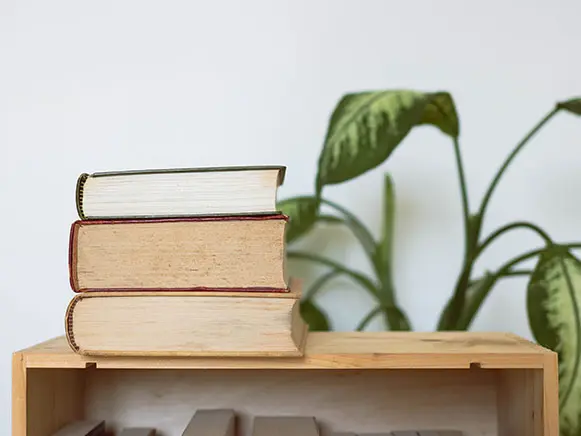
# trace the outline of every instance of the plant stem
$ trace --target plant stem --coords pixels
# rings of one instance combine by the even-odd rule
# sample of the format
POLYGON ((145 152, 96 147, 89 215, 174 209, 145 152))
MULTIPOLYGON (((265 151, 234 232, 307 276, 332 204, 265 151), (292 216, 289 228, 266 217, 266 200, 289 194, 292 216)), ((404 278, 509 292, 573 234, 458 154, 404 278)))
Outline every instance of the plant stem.
MULTIPOLYGON (((454 294, 449 304, 445 309, 438 324, 438 330, 448 330, 455 329, 458 321, 462 315, 462 311, 464 307, 465 299, 464 291, 460 294, 457 289, 467 289, 470 284, 474 282, 470 277, 473 265, 473 261, 468 266, 469 269, 463 269, 462 273, 457 282, 454 294)), ((521 262, 528 260, 542 253, 547 248, 540 248, 525 253, 512 259, 498 269, 496 275, 500 277, 507 275, 524 275, 525 273, 521 271, 516 274, 511 273, 513 267, 521 262)), ((538 232, 549 245, 553 245, 551 239, 543 230, 532 224, 524 222, 520 222, 507 225, 493 233, 482 245, 488 245, 494 238, 490 237, 495 237, 511 228, 520 227, 526 227, 538 232)), ((558 244, 568 248, 581 248, 581 243, 573 242, 575 243, 558 244)), ((484 247, 480 246, 477 255, 481 252, 484 247)))
POLYGON ((375 316, 381 312, 382 308, 381 306, 378 306, 368 313, 368 314, 359 324, 356 329, 356 331, 361 331, 365 329, 375 316))
POLYGON ((317 221, 323 222, 329 224, 345 224, 344 220, 340 218, 333 215, 322 214, 317 217, 317 221))
POLYGON ((309 299, 313 298, 323 287, 325 284, 333 278, 339 275, 344 274, 344 272, 334 269, 319 277, 310 287, 306 294, 309 299))
POLYGON ((493 288, 497 281, 498 277, 493 274, 488 273, 479 281, 469 284, 466 293, 468 297, 458 319, 454 324, 454 329, 462 331, 468 330, 481 305, 482 305, 491 289, 493 288))
MULTIPOLYGON (((551 111, 528 132, 525 136, 515 147, 498 170, 484 196, 476 218, 475 228, 471 229, 468 225, 466 252, 463 268, 454 288, 454 293, 440 320, 438 327, 444 330, 453 329, 462 315, 464 308, 466 297, 465 296, 476 257, 472 251, 474 249, 478 252, 482 252, 482 247, 478 248, 478 242, 481 230, 485 212, 491 197, 499 182, 502 176, 518 154, 530 140, 560 109, 557 107, 551 111)), ((489 239, 484 242, 488 245, 494 238, 489 239)))
MULTIPOLYGON (((511 270, 503 274, 502 277, 509 277, 524 276, 532 274, 533 270, 527 269, 517 269, 519 270, 514 269, 516 270, 511 270)), ((483 279, 483 276, 472 279, 471 280, 469 285, 471 286, 475 283, 483 279)), ((498 273, 495 274, 498 275, 498 273)))
POLYGON ((507 272, 503 273, 501 277, 509 277, 524 276, 528 276, 532 274, 534 270, 524 269, 522 270, 511 270, 507 272))
POLYGON ((383 214, 383 222, 380 239, 377 244, 373 262, 380 286, 378 290, 384 318, 386 323, 392 331, 407 331, 411 330, 411 325, 405 313, 397 305, 397 297, 393 280, 393 253, 395 218, 395 193, 393 181, 390 175, 387 172, 384 177, 383 214))
POLYGON ((523 221, 520 221, 508 224, 498 229, 487 237, 479 246, 476 253, 476 257, 491 243, 498 237, 506 232, 516 228, 527 228, 535 232, 544 239, 547 245, 552 244, 552 240, 548 234, 542 229, 536 225, 529 222, 523 221))
POLYGON ((349 276, 359 283, 373 295, 378 298, 378 293, 376 285, 369 278, 362 274, 354 271, 330 259, 320 256, 305 252, 293 251, 286 252, 289 259, 296 259, 307 260, 319 263, 328 266, 349 276))
MULTIPOLYGON (((497 275, 503 275, 510 271, 512 267, 522 262, 530 259, 542 253, 546 248, 541 248, 539 249, 532 250, 516 257, 510 260, 498 269, 497 275)), ((581 242, 574 242, 572 243, 558 244, 561 246, 571 249, 577 249, 581 248, 581 242)))
POLYGON ((478 214, 481 218, 481 222, 491 197, 501 178, 505 171, 514 159, 527 143, 560 109, 556 108, 551 111, 528 132, 525 136, 516 146, 504 162, 497 172, 483 198, 478 214))
POLYGON ((503 273, 498 272, 493 274, 488 273, 484 276, 474 280, 468 286, 473 287, 470 292, 470 298, 467 300, 465 309, 462 312, 460 317, 455 326, 456 330, 468 330, 478 312, 481 306, 488 296, 498 281, 498 280, 518 276, 527 276, 531 275, 533 271, 524 269, 526 270, 510 270, 503 273))
POLYGON ((469 221, 470 213, 468 199, 467 188, 460 146, 457 138, 454 138, 454 148, 459 181, 461 190, 463 212, 465 233, 465 256, 468 256, 471 250, 471 240, 472 240, 470 228, 470 219, 469 221))
POLYGON ((395 298, 395 293, 391 279, 391 273, 384 274, 384 269, 380 263, 379 254, 375 240, 371 233, 367 228, 357 217, 342 206, 332 201, 322 198, 320 198, 321 203, 331 207, 340 213, 344 216, 344 223, 352 232, 362 245, 364 250, 368 256, 381 285, 374 287, 375 294, 384 310, 385 321, 391 330, 408 330, 411 328, 406 316, 396 305, 395 298))
POLYGON ((457 280, 453 295, 449 304, 445 310, 445 315, 441 319, 438 328, 449 329, 460 319, 462 309, 464 306, 465 294, 469 281, 474 260, 474 252, 478 237, 477 233, 479 224, 472 225, 468 201, 467 186, 459 143, 457 138, 454 138, 454 148, 459 180, 461 191, 465 240, 464 260, 461 273, 457 280))
POLYGON ((330 200, 320 198, 321 203, 329 206, 341 213, 345 218, 345 224, 349 227, 356 237, 361 243, 364 249, 372 260, 375 250, 375 241, 371 233, 367 228, 357 217, 342 206, 330 200))
POLYGON ((473 266, 473 262, 471 258, 466 258, 462 271, 456 282, 453 295, 449 303, 444 310, 438 324, 438 330, 453 330, 461 316, 465 304, 466 296, 465 294, 470 282, 470 278, 473 266))

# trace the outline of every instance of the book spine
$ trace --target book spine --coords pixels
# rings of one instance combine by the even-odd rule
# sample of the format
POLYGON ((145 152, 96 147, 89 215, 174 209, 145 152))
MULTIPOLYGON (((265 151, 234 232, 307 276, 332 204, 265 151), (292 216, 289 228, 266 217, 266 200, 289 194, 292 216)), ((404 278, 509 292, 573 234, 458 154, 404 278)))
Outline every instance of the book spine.
POLYGON ((118 225, 125 224, 139 224, 157 222, 157 223, 181 221, 201 221, 254 220, 281 219, 288 221, 287 215, 277 214, 268 216, 214 217, 199 217, 183 219, 154 219, 132 220, 78 220, 72 223, 70 230, 68 263, 70 288, 76 293, 93 292, 145 292, 149 291, 180 292, 196 291, 203 292, 237 292, 260 293, 268 292, 273 293, 286 293, 290 292, 290 287, 235 287, 223 288, 199 286, 195 286, 183 288, 81 288, 78 282, 77 267, 77 260, 78 244, 77 240, 78 230, 81 226, 112 224, 118 225))
POLYGON ((80 224, 80 221, 75 221, 71 226, 70 230, 69 243, 68 270, 69 268, 69 281, 71 288, 74 292, 79 292, 81 291, 78 286, 77 273, 77 230, 80 224))
POLYGON ((285 183, 284 182, 286 174, 286 166, 285 168, 284 166, 280 168, 279 171, 277 179, 277 187, 280 186, 281 186, 285 183))
POLYGON ((83 208, 84 194, 84 190, 85 184, 89 176, 90 175, 86 173, 82 173, 77 180, 75 198, 76 206, 78 215, 80 219, 86 219, 86 216, 84 214, 83 208))
POLYGON ((65 332, 67 341, 71 349, 76 353, 80 353, 80 348, 76 342, 74 336, 74 328, 73 324, 74 314, 75 307, 82 297, 82 295, 75 295, 69 303, 66 310, 65 317, 65 332))

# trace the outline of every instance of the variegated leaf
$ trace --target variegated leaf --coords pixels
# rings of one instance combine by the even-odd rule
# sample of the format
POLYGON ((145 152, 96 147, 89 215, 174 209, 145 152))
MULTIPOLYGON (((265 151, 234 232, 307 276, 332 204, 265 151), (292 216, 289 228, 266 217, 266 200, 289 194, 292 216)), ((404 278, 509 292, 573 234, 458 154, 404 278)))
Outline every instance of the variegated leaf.
POLYGON ((528 317, 531 329, 537 341, 542 345, 557 352, 559 357, 559 377, 560 427, 562 436, 578 436, 581 432, 581 288, 581 262, 563 247, 552 247, 542 254, 529 282, 527 296, 528 317))
POLYGON ((323 149, 319 158, 316 190, 320 191, 324 185, 340 183, 354 178, 384 162, 414 126, 426 124, 434 125, 451 137, 457 137, 459 133, 459 123, 454 103, 450 94, 444 92, 432 93, 425 93, 407 90, 388 90, 384 91, 372 91, 348 94, 342 97, 331 116, 323 149))

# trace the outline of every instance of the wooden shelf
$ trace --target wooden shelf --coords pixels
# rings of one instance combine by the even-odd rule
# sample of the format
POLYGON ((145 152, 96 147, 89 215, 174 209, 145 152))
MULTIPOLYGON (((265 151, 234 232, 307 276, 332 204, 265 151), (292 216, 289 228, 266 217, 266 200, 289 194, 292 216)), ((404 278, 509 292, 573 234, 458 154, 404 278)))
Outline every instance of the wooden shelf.
POLYGON ((115 430, 121 425, 150 425, 159 429, 164 436, 178 436, 196 408, 229 407, 240 412, 243 436, 249 436, 248 429, 252 415, 307 414, 316 417, 323 431, 383 432, 419 428, 450 428, 462 430, 466 436, 558 436, 558 379, 556 354, 518 336, 504 333, 448 332, 426 333, 407 332, 333 333, 311 333, 308 338, 305 356, 301 358, 197 357, 93 357, 74 354, 62 336, 13 353, 13 436, 49 436, 63 425, 75 419, 88 418, 106 419, 115 430))

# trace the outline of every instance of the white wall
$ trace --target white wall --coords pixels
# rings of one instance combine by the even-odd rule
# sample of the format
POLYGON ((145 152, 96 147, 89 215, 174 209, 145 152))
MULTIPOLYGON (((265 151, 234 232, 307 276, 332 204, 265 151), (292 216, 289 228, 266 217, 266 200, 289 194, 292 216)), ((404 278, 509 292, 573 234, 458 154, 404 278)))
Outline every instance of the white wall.
MULTIPOLYGON (((9 434, 10 408, 10 352, 63 333, 63 313, 72 293, 68 286, 67 251, 69 224, 76 219, 74 188, 78 173, 115 169, 242 164, 287 164, 288 176, 280 196, 311 192, 316 162, 330 111, 342 93, 353 90, 402 87, 453 92, 462 119, 462 141, 473 208, 480 199, 494 171, 515 142, 559 100, 581 93, 579 49, 581 3, 573 1, 415 2, 365 1, 120 1, 4 1, 0 2, 0 190, 2 200, 0 258, 0 434, 9 434)), ((418 330, 432 330, 458 272, 462 247, 460 205, 451 142, 431 127, 416 130, 386 165, 352 182, 327 189, 325 194, 356 212, 374 231, 379 229, 382 173, 389 170, 395 177, 398 197, 397 284, 401 300, 418 330)), ((487 232, 511 220, 530 219, 543 226, 558 240, 580 239, 581 204, 578 200, 581 118, 563 114, 549 124, 509 172, 494 197, 485 226, 487 232)), ((530 337, 524 304, 524 280, 514 279, 500 284, 473 326, 479 330, 508 330, 530 337)), ((351 330, 372 304, 364 294, 342 281, 321 297, 338 330, 351 330)), ((301 244, 315 248, 331 235, 326 252, 360 270, 369 271, 364 258, 345 233, 324 231, 301 244)), ((479 262, 479 270, 497 267, 510 256, 540 244, 538 238, 522 230, 496 245, 479 262)))

